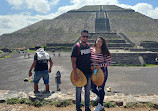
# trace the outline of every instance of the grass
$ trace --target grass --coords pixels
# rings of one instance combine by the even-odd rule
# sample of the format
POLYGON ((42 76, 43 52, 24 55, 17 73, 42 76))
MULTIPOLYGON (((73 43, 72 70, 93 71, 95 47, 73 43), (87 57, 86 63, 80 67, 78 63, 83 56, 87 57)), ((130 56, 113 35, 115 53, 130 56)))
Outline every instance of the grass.
POLYGON ((142 65, 132 64, 128 65, 124 64, 111 64, 111 66, 125 66, 130 67, 131 66, 144 67, 151 67, 158 66, 158 65, 154 64, 146 64, 142 65))
MULTIPOLYGON (((76 103, 71 100, 52 100, 54 101, 48 100, 39 100, 31 101, 30 99, 22 98, 10 98, 12 99, 7 99, 6 102, 8 104, 26 104, 32 106, 39 107, 47 105, 53 105, 57 107, 67 107, 67 106, 75 104, 76 103)), ((155 104, 154 104, 150 102, 146 103, 132 102, 131 103, 127 103, 125 107, 126 108, 142 107, 147 107, 145 106, 152 108, 152 109, 156 109, 155 104)), ((107 102, 109 101, 103 103, 104 107, 111 108, 118 106, 114 103, 116 102, 107 102)), ((90 101, 90 106, 94 106, 93 107, 97 105, 95 102, 90 101)), ((84 106, 84 102, 82 100, 81 105, 84 106)))
MULTIPOLYGON (((103 106, 109 108, 116 107, 116 104, 113 102, 105 102, 104 101, 103 106)), ((99 104, 96 102, 90 101, 90 105, 93 106, 97 106, 99 104)))
POLYGON ((113 102, 107 102, 103 103, 104 107, 111 108, 111 107, 115 107, 117 105, 113 102))
POLYGON ((24 104, 31 105, 36 107, 40 107, 46 105, 55 105, 57 107, 65 107, 71 105, 72 105, 72 100, 59 100, 61 101, 57 100, 52 101, 48 100, 39 100, 31 101, 30 99, 22 98, 10 98, 12 99, 7 99, 6 102, 8 104, 24 104))
POLYGON ((151 67, 158 66, 158 65, 154 64, 145 64, 146 67, 151 67))
POLYGON ((126 104, 126 108, 140 107, 142 107, 147 106, 151 108, 155 108, 155 105, 154 104, 150 102, 144 103, 135 102, 133 103, 128 103, 126 104))
POLYGON ((46 50, 51 51, 65 51, 63 52, 67 51, 71 51, 72 49, 72 47, 64 46, 53 46, 51 47, 46 47, 46 50))
POLYGON ((7 56, 0 57, 0 59, 8 58, 12 56, 10 55, 5 55, 7 56))
POLYGON ((128 108, 136 107, 140 107, 144 106, 144 104, 135 102, 130 102, 132 103, 127 103, 125 107, 128 108))

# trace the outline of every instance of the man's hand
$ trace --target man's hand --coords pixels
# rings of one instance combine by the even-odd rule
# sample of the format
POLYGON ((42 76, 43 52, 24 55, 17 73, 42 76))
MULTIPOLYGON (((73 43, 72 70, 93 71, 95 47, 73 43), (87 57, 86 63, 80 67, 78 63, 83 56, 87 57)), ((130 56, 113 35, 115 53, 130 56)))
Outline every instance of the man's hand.
POLYGON ((75 74, 74 72, 74 80, 77 81, 78 81, 79 77, 76 72, 75 74))
POLYGON ((49 68, 49 73, 51 73, 51 68, 49 68))
POLYGON ((33 76, 32 75, 32 72, 30 70, 29 72, 29 77, 33 76))

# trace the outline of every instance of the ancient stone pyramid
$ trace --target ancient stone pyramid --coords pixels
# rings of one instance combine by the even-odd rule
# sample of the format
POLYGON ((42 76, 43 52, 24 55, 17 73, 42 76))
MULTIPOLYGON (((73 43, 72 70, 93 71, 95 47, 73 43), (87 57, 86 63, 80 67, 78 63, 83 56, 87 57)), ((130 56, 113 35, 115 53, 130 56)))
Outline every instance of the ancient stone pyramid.
POLYGON ((148 48, 148 46, 149 48, 151 43, 156 45, 155 45, 157 48, 158 34, 158 20, 153 19, 129 9, 124 9, 117 6, 111 5, 88 5, 90 6, 85 6, 79 9, 73 10, 72 10, 57 17, 51 20, 43 20, 34 24, 9 34, 3 34, 0 38, 0 47, 13 48, 19 47, 23 47, 25 46, 27 48, 38 45, 46 45, 47 43, 56 44, 56 43, 61 44, 74 44, 78 39, 80 35, 80 32, 84 29, 88 30, 91 34, 92 37, 90 41, 94 41, 95 37, 100 36, 105 36, 109 43, 109 46, 111 49, 116 48, 130 48, 130 49, 141 46, 141 44, 148 48), (148 45, 144 45, 144 44, 148 43, 148 45))

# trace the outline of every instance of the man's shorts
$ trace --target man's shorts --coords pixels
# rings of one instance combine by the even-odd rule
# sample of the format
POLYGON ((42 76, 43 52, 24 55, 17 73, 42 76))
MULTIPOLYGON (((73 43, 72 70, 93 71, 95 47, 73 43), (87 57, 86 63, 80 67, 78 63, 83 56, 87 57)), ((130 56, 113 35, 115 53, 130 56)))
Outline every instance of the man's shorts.
POLYGON ((43 78, 44 84, 48 84, 49 82, 49 74, 48 70, 43 70, 45 71, 35 71, 34 77, 34 81, 33 79, 34 83, 38 84, 36 83, 39 83, 40 79, 43 78))

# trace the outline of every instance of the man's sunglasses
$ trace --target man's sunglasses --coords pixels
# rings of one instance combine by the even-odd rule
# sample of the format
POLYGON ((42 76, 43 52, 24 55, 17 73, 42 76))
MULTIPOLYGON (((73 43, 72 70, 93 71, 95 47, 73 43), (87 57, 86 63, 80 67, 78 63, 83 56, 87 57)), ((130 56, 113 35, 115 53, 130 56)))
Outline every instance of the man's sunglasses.
POLYGON ((88 38, 88 36, 82 36, 84 39, 85 37, 88 38))

